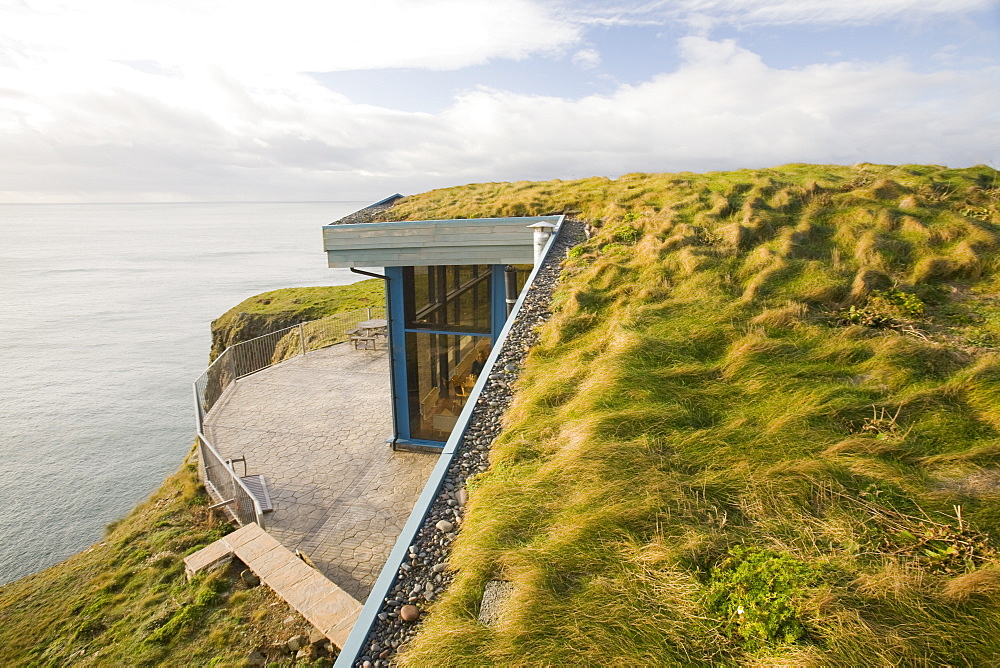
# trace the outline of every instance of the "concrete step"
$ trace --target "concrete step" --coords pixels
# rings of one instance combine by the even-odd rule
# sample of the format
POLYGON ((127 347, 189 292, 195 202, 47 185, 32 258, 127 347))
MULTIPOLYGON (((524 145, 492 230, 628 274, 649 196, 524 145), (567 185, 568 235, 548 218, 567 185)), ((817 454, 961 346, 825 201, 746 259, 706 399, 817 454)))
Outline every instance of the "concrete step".
POLYGON ((240 560, 282 599, 295 609, 338 647, 342 648, 361 610, 363 605, 285 547, 256 524, 252 522, 185 558, 185 570, 189 579, 196 573, 226 564, 235 556, 240 560))

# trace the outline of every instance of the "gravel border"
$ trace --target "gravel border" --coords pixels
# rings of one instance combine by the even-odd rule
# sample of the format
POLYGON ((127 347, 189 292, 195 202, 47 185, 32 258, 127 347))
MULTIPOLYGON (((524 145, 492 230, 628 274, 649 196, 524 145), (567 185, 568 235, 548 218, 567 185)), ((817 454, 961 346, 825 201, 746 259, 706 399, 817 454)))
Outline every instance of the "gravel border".
POLYGON ((380 201, 349 214, 329 224, 330 225, 359 224, 374 222, 382 213, 392 208, 404 196, 398 193, 380 201))
POLYGON ((471 416, 468 428, 454 456, 436 497, 408 552, 408 558, 400 566, 392 586, 362 647, 362 653, 353 664, 360 668, 378 668, 390 666, 397 649, 407 643, 418 631, 420 623, 402 620, 416 613, 421 617, 429 614, 423 610, 443 592, 454 576, 447 569, 447 559, 463 517, 462 509, 467 501, 466 481, 470 476, 486 471, 488 467, 488 453, 494 439, 500 432, 500 420, 511 401, 511 387, 518 377, 526 353, 537 341, 536 327, 550 318, 549 304, 560 277, 561 263, 569 249, 585 239, 584 226, 579 222, 566 220, 527 293, 471 416))

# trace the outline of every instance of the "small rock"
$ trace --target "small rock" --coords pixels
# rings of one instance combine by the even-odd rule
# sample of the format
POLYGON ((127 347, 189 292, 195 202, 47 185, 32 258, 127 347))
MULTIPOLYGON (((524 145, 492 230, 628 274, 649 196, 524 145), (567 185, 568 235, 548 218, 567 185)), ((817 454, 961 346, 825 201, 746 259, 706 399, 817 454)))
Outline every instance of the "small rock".
POLYGON ((420 609, 413 605, 405 605, 400 610, 400 618, 406 622, 412 622, 417 620, 420 615, 420 609))
POLYGON ((246 661, 248 666, 257 667, 264 666, 267 662, 266 656, 258 650, 253 650, 247 657, 246 661))
POLYGON ((285 645, 290 652, 296 652, 308 644, 308 638, 304 635, 299 634, 290 638, 285 642, 285 645))
POLYGON ((447 562, 444 562, 436 564, 432 567, 432 571, 436 573, 441 573, 445 571, 447 567, 447 562))
POLYGON ((314 645, 321 644, 327 641, 326 636, 319 630, 314 628, 310 632, 308 636, 308 640, 309 644, 314 645))
POLYGON ((435 525, 438 530, 442 532, 446 533, 450 532, 454 530, 454 525, 450 522, 446 520, 440 520, 435 525))

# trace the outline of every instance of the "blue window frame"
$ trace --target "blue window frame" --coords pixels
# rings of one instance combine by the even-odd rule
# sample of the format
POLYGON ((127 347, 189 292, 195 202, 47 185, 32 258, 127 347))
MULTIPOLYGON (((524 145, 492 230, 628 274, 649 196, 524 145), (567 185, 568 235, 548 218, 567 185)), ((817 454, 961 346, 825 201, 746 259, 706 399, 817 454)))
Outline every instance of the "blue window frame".
MULTIPOLYGON (((506 304, 504 290, 504 265, 450 265, 422 267, 385 267, 385 274, 389 279, 388 312, 392 353, 394 440, 396 444, 419 446, 442 447, 488 354, 506 319, 506 304)), ((530 267, 518 267, 518 290, 522 287, 530 267)))

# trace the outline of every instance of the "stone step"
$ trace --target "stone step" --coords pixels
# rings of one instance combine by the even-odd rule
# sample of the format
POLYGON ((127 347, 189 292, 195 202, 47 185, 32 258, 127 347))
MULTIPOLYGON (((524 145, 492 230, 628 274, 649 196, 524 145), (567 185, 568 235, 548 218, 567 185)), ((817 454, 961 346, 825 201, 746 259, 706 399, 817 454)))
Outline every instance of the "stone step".
POLYGON ((234 556, 240 560, 281 598, 302 615, 338 647, 342 648, 362 608, 362 604, 305 562, 253 522, 239 529, 185 558, 185 570, 189 580, 195 573, 219 567, 229 562, 234 556))

